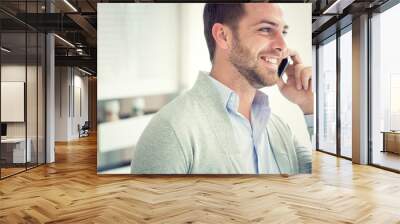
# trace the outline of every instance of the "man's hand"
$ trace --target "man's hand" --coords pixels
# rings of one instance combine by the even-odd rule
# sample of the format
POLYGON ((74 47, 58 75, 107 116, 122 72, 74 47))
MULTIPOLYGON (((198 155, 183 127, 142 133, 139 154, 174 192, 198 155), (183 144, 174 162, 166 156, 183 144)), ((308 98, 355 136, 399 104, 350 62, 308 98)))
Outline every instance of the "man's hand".
POLYGON ((286 55, 292 58, 293 64, 289 65, 286 71, 287 79, 288 77, 286 84, 282 77, 278 80, 277 84, 282 94, 290 101, 298 105, 302 110, 304 114, 313 114, 314 100, 312 89, 312 81, 311 79, 312 75, 312 71, 311 67, 307 67, 303 65, 298 53, 292 50, 288 49, 286 55))

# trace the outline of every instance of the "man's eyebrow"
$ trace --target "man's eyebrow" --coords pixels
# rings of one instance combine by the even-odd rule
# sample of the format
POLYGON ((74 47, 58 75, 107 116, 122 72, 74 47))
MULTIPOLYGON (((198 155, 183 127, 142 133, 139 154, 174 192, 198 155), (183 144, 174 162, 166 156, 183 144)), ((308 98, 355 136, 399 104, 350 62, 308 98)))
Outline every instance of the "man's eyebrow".
MULTIPOLYGON (((272 21, 263 19, 253 25, 256 25, 264 23, 271 25, 276 27, 279 26, 278 24, 272 21)), ((289 28, 289 26, 285 24, 283 28, 284 30, 288 30, 289 28)))

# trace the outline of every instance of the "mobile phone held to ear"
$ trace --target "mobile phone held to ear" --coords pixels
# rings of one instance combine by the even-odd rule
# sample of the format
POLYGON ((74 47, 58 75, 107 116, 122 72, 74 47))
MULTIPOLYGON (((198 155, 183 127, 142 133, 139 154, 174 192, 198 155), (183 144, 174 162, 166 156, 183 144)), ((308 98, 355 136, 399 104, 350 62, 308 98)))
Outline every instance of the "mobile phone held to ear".
POLYGON ((284 73, 286 69, 289 64, 289 62, 288 58, 284 58, 281 62, 278 68, 278 76, 281 77, 282 77, 282 76, 284 73))

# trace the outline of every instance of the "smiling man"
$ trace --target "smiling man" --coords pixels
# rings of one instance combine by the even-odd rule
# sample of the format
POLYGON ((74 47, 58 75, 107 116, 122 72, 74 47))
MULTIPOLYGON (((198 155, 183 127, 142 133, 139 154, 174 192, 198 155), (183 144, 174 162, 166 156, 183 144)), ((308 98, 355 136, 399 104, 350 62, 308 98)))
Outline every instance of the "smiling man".
POLYGON ((285 23, 282 11, 277 5, 266 3, 247 3, 245 4, 206 4, 203 15, 205 35, 212 63, 212 68, 209 74, 200 74, 192 89, 174 100, 159 111, 152 120, 140 138, 132 159, 131 168, 132 173, 150 174, 286 174, 311 173, 311 151, 310 144, 302 145, 287 125, 276 115, 271 113, 268 96, 257 89, 277 84, 281 92, 286 98, 300 107, 305 115, 311 115, 313 111, 313 94, 311 90, 311 68, 304 66, 298 54, 286 46, 284 36, 288 29, 285 23), (287 79, 285 82, 278 74, 278 68, 283 59, 289 57, 294 61, 286 70, 287 79))

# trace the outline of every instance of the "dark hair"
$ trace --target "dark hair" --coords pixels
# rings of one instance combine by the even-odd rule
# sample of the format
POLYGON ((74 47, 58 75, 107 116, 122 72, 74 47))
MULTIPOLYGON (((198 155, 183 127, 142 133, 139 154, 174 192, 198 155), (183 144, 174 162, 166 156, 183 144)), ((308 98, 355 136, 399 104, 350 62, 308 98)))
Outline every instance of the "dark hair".
POLYGON ((208 48, 211 62, 213 61, 216 45, 214 39, 212 35, 212 28, 215 23, 220 23, 228 25, 231 29, 236 30, 239 19, 245 14, 245 10, 242 4, 238 3, 207 3, 204 8, 203 15, 204 29, 204 33, 208 48))

